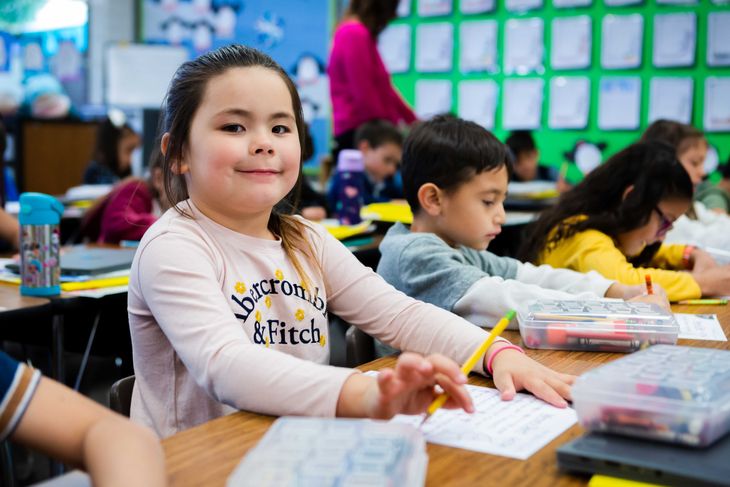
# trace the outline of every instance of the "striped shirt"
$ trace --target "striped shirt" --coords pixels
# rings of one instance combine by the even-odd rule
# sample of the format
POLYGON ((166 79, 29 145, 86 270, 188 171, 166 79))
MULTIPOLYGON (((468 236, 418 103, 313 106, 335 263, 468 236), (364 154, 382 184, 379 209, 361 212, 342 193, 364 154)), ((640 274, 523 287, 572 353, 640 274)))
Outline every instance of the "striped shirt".
POLYGON ((4 440, 13 432, 29 404, 31 399, 40 380, 40 372, 14 360, 0 350, 0 441, 4 440))

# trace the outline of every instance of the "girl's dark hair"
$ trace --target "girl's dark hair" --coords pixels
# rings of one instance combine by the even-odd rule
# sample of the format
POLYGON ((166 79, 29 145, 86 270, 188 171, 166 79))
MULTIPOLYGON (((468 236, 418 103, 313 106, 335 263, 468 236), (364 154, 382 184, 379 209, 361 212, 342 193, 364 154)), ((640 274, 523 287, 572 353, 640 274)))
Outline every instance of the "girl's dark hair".
MULTIPOLYGON (((520 255, 522 260, 538 263, 541 253, 556 248, 561 240, 588 229, 595 229, 616 239, 619 235, 645 225, 661 200, 670 199, 692 200, 693 186, 688 174, 676 157, 675 150, 667 144, 655 141, 635 143, 616 154, 590 173, 581 183, 562 195, 556 205, 544 211, 537 221, 527 227, 520 255), (631 185, 634 189, 624 198, 625 191, 631 185), (571 218, 582 215, 588 217, 577 221, 571 218)), ((648 264, 661 245, 660 242, 646 247, 642 253, 630 259, 633 264, 639 266, 648 264)))
POLYGON ((405 196, 414 215, 419 211, 418 191, 423 184, 432 183, 446 191, 453 191, 476 175, 505 166, 511 174, 511 166, 508 160, 506 147, 491 133, 476 123, 458 118, 451 115, 439 115, 428 121, 416 125, 405 139, 401 168, 405 196))
POLYGON ((354 16, 358 18, 368 30, 374 38, 377 38, 381 32, 385 29, 389 22, 396 18, 397 14, 398 0, 351 0, 346 16, 354 16))
POLYGON ((131 175, 131 167, 123 169, 119 167, 119 144, 122 138, 129 135, 136 135, 136 133, 129 124, 125 123, 120 125, 115 125, 108 117, 98 128, 95 146, 93 156, 94 161, 103 166, 108 168, 121 179, 131 175))
MULTIPOLYGON (((190 197, 184 176, 180 173, 179 168, 188 149, 190 129, 193 118, 201 103, 208 81, 233 68, 259 67, 270 70, 280 77, 289 91, 301 149, 305 144, 305 126, 300 98, 293 82, 279 64, 262 52, 246 46, 234 44, 216 49, 184 63, 178 68, 171 82, 163 104, 159 133, 168 135, 167 149, 162 162, 165 194, 171 206, 185 216, 191 216, 177 205, 190 197)), ((295 251, 301 252, 312 264, 316 265, 313 251, 305 235, 303 224, 292 216, 292 204, 296 205, 300 189, 302 176, 300 155, 299 176, 294 187, 273 210, 268 225, 270 231, 281 238, 284 249, 301 277, 307 282, 306 274, 295 255, 295 251)))
POLYGON ((681 154, 687 149, 692 147, 699 142, 706 142, 704 134, 693 126, 674 121, 663 119, 659 119, 652 123, 643 134, 641 138, 641 142, 660 141, 669 144, 676 150, 677 154, 681 154))

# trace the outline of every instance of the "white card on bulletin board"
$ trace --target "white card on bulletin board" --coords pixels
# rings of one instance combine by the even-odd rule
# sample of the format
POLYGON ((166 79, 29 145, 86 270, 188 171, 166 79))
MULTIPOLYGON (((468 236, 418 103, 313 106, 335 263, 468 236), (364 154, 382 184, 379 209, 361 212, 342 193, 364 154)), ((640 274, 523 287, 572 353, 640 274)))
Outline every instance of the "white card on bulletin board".
POLYGON ((552 129, 582 129, 587 126, 590 102, 590 80, 586 77, 553 77, 550 82, 550 92, 548 126, 552 129))
POLYGON ((712 2, 713 3, 717 5, 723 5, 730 4, 730 0, 711 0, 712 2))
POLYGON ((528 129, 539 129, 542 115, 542 110, 544 83, 543 79, 506 79, 503 84, 502 127, 507 130, 528 129))
POLYGON ((672 120, 689 125, 691 119, 693 104, 693 79, 689 77, 653 77, 650 82, 650 97, 648 119, 648 124, 660 119, 665 119, 672 120))
POLYGON ((710 66, 730 66, 730 12, 712 12, 708 14, 707 64, 710 66))
POLYGON ((378 38, 378 49, 381 56, 386 67, 390 73, 403 73, 408 71, 410 67, 411 47, 411 29, 410 25, 404 24, 391 24, 382 32, 378 38))
POLYGON ((643 16, 639 14, 632 14, 628 15, 608 15, 603 18, 602 27, 601 56, 601 66, 608 69, 622 69, 639 67, 641 65, 643 37, 643 16))
POLYGON ((452 107, 452 83, 448 80, 417 80, 415 86, 415 110, 419 118, 425 120, 430 118, 436 115, 450 112, 452 107))
POLYGON ((624 6, 640 4, 644 1, 642 0, 603 0, 607 7, 608 6, 624 6))
POLYGON ((700 2, 697 1, 699 0, 656 0, 657 4, 674 5, 695 5, 700 2))
POLYGON ((496 82, 492 80, 469 80, 460 82, 458 88, 458 113, 461 118, 472 121, 480 125, 489 130, 493 129, 495 125, 495 116, 498 92, 498 87, 496 82))
POLYGON ((110 105, 137 107, 159 108, 162 103, 170 81, 178 67, 184 62, 188 60, 188 51, 184 47, 164 45, 136 44, 112 44, 106 48, 105 79, 106 83, 105 100, 110 105))
POLYGON ((397 11, 397 16, 402 18, 410 16, 411 12, 411 0, 399 0, 397 11))
POLYGON ((416 70, 419 72, 446 72, 451 70, 453 65, 453 25, 450 23, 442 22, 438 23, 421 24, 417 26, 416 37, 416 70))
POLYGON ((599 101, 598 128, 606 130, 636 130, 639 126, 639 120, 641 96, 641 79, 637 77, 612 77, 600 79, 599 101))
POLYGON ((423 17, 447 15, 451 14, 453 6, 453 0, 418 0, 418 15, 423 17))
POLYGON ((475 14, 489 12, 493 11, 495 8, 495 0, 462 0, 459 2, 460 6, 460 12, 463 14, 475 14))
POLYGON ((552 34, 551 65, 552 69, 584 69, 590 67, 591 62, 592 32, 592 21, 588 15, 572 17, 556 18, 552 20, 552 34))
POLYGON ((653 64, 657 67, 671 67, 692 66, 695 61, 697 21, 696 14, 692 12, 684 12, 680 13, 662 14, 654 16, 653 51, 653 64))
POLYGON ((506 73, 524 74, 533 71, 543 71, 544 46, 544 38, 543 34, 544 28, 543 20, 539 18, 529 18, 527 19, 509 19, 506 24, 504 69, 506 73))
POLYGON ((506 0, 506 6, 507 10, 514 12, 518 12, 530 10, 540 8, 543 6, 543 0, 506 0))
POLYGON ((705 79, 704 106, 704 131, 730 131, 730 77, 709 77, 705 79))
POLYGON ((580 7, 589 6, 592 4, 592 0, 553 0, 553 6, 557 8, 563 8, 580 7))
POLYGON ((460 71, 465 72, 495 71, 497 68, 497 20, 484 20, 476 21, 464 22, 460 24, 460 71))

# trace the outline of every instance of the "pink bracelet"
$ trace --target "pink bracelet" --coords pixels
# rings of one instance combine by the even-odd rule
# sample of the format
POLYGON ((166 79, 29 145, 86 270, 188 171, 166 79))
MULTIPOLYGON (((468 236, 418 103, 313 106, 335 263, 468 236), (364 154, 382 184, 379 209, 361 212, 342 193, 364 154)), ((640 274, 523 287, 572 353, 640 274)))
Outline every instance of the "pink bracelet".
POLYGON ((492 368, 492 364, 496 356, 501 352, 505 350, 511 349, 516 350, 524 354, 524 350, 518 346, 513 344, 509 344, 502 347, 495 351, 489 358, 487 364, 487 372, 491 375, 493 375, 492 368))

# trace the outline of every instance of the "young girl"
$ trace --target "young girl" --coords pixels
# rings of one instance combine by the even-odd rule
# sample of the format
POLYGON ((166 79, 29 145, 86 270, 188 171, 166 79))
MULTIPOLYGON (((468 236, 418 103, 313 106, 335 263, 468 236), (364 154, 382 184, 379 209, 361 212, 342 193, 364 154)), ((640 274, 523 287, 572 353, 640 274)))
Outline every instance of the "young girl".
POLYGON ((85 171, 83 177, 83 184, 113 184, 131 174, 131 159, 133 151, 140 145, 141 141, 139 136, 124 119, 120 111, 120 115, 111 115, 99 126, 92 162, 90 162, 85 171))
POLYGON ((561 196, 557 205, 543 212, 537 222, 529 227, 522 256, 529 261, 586 272, 594 269, 608 278, 627 284, 642 284, 647 274, 665 289, 671 301, 730 293, 730 267, 718 267, 706 252, 684 245, 663 245, 664 236, 678 217, 686 212, 691 203, 693 190, 690 178, 675 156, 674 150, 666 144, 653 142, 635 144, 619 152, 592 172, 577 187, 561 196))
POLYGON ((149 169, 149 176, 147 180, 139 178, 129 177, 117 184, 111 192, 92 207, 86 214, 82 223, 82 235, 94 242, 116 244, 123 240, 135 241, 140 240, 146 231, 161 215, 168 207, 166 198, 162 197, 163 190, 162 155, 158 149, 152 156, 149 169))
MULTIPOLYGON (((132 400, 132 417, 165 436, 241 408, 271 415, 302 415, 389 418, 396 413, 423 413, 434 396, 437 383, 451 395, 451 406, 474 410, 458 366, 487 336, 486 332, 450 313, 411 299, 393 289, 318 225, 279 213, 276 208, 301 178, 302 111, 293 82, 271 58, 251 48, 234 45, 217 49, 179 67, 166 97, 162 143, 166 194, 173 206, 146 232, 137 251, 130 280, 129 311, 136 379, 132 400), (413 353, 401 354, 394 370, 383 370, 376 379, 351 370, 327 366, 329 355, 327 316, 330 311, 378 338, 401 349, 433 354, 426 357, 413 353)), ((491 371, 504 399, 512 398, 516 389, 526 388, 552 404, 565 407, 573 377, 555 372, 535 362, 503 340, 492 345, 474 371, 491 371)))
MULTIPOLYGON (((667 120, 657 120, 649 126, 642 136, 642 141, 659 141, 667 143, 675 149, 679 160, 688 173, 697 191, 705 176, 704 165, 708 149, 708 144, 702 132, 689 125, 667 120)), ((730 217, 710 210, 702 201, 695 201, 686 215, 682 215, 675 223, 673 228, 667 235, 666 242, 690 244, 721 249, 726 249, 730 247, 730 217)))

